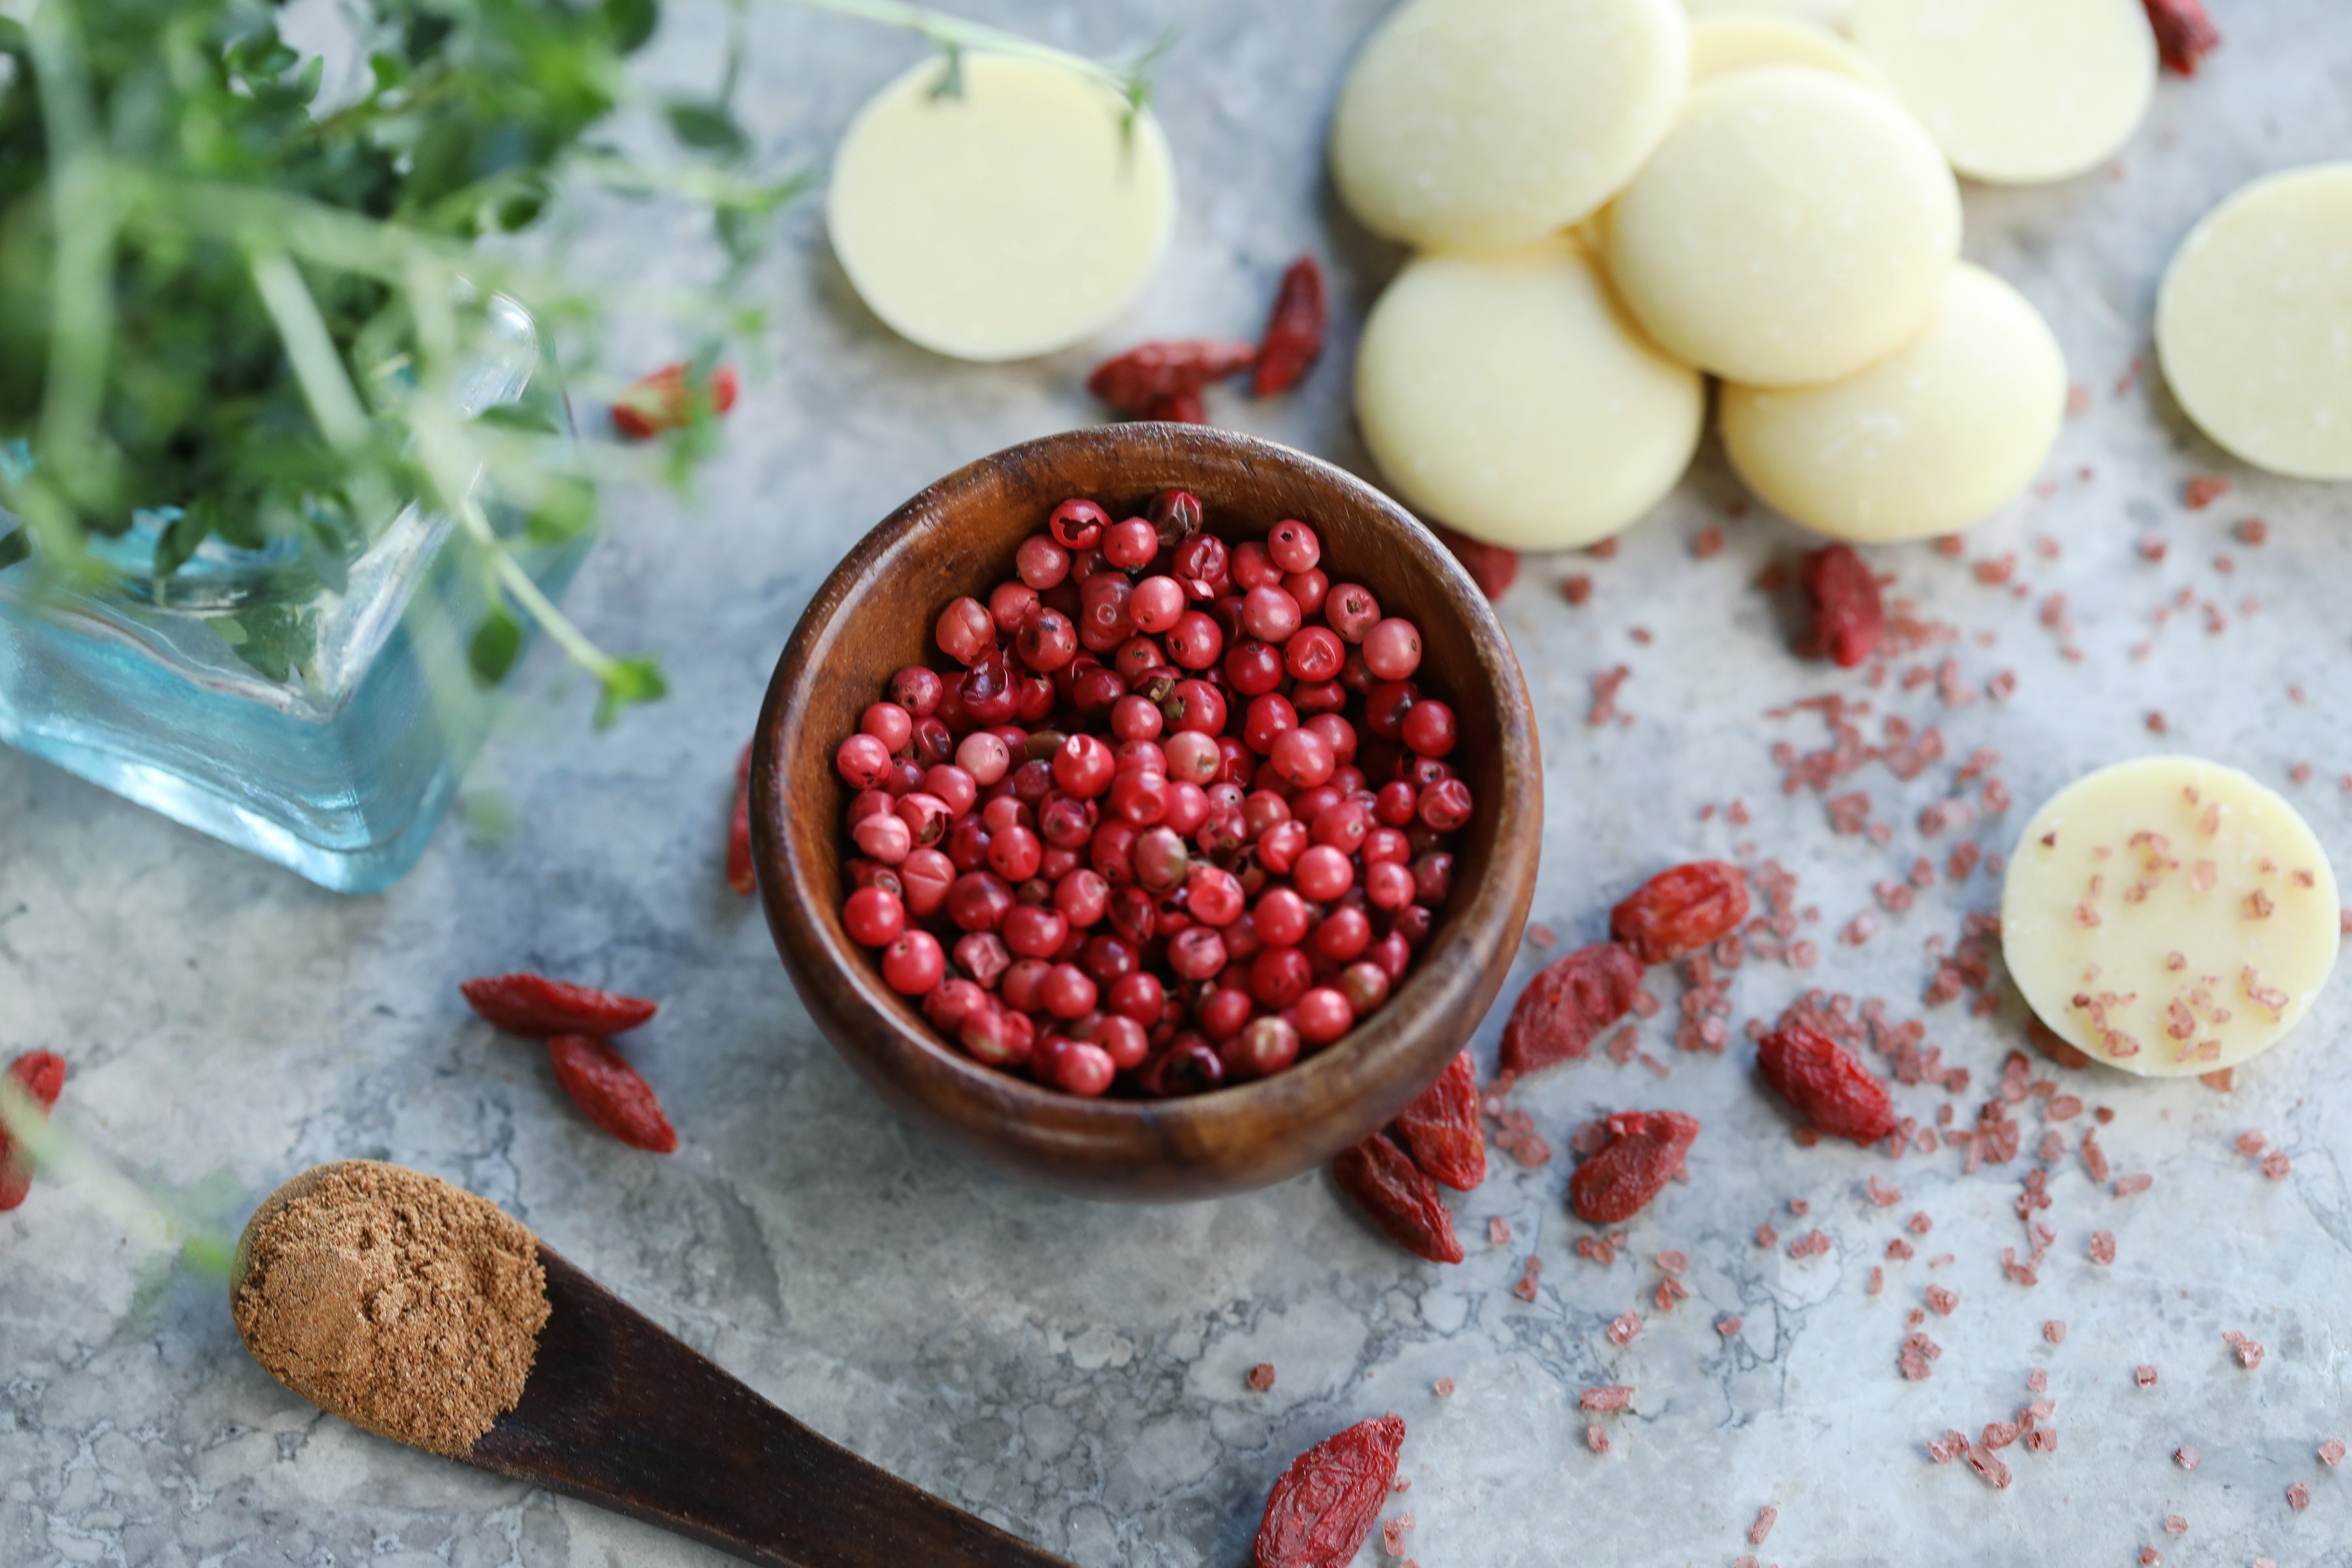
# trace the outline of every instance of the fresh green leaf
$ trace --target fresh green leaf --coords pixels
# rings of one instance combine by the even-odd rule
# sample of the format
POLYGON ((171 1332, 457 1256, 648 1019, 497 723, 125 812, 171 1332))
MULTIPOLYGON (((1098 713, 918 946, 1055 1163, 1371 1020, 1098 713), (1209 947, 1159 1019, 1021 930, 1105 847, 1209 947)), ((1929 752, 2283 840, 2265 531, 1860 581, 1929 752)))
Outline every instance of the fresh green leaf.
POLYGON ((478 680, 488 687, 501 682, 511 668, 520 650, 523 635, 522 624, 502 605, 494 605, 486 616, 470 641, 468 652, 470 665, 478 680))
POLYGON ((624 54, 634 53, 650 39, 658 22, 659 13, 656 0, 605 0, 604 13, 615 47, 624 54))
POLYGON ((598 729, 610 728, 625 706, 655 700, 667 694, 667 683, 654 659, 642 658, 616 660, 605 672, 594 723, 598 729))
POLYGON ((594 523, 598 499, 593 482, 575 475, 555 475, 546 482, 527 521, 527 536, 533 543, 552 544, 566 542, 579 536, 594 523))
POLYGON ((928 95, 934 100, 959 100, 964 95, 963 50, 960 45, 951 42, 942 45, 942 59, 940 75, 928 95))
POLYGON ((685 100, 672 103, 667 110, 672 132, 683 145, 701 150, 719 153, 729 157, 738 157, 749 151, 749 140, 727 104, 685 100))
POLYGON ((27 558, 29 554, 29 530, 19 527, 5 534, 0 534, 0 571, 4 571, 27 558))
POLYGON ((525 402, 511 402, 489 405, 475 416, 474 423, 493 428, 536 435, 556 435, 561 433, 559 425, 544 407, 525 402))
POLYGON ((165 528, 155 545, 151 570, 155 580, 167 579, 190 559, 213 530, 215 509, 200 502, 187 507, 165 528))
POLYGON ((274 604, 248 607, 216 621, 215 625, 234 624, 243 632, 242 640, 232 640, 240 659, 272 682, 285 684, 308 665, 316 647, 316 623, 314 607, 307 605, 274 604))

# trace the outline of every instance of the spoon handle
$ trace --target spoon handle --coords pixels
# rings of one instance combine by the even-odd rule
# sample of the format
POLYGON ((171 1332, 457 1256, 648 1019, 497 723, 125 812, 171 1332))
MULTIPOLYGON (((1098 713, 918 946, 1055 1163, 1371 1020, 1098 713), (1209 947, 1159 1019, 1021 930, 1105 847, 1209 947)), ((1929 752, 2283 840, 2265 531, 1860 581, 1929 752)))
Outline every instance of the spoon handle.
POLYGON ((873 1466, 789 1416, 541 1245, 551 1310, 520 1402, 476 1443, 470 1462, 497 1473, 541 1485, 635 1517, 771 1568, 1066 1568, 1072 1565, 873 1466))

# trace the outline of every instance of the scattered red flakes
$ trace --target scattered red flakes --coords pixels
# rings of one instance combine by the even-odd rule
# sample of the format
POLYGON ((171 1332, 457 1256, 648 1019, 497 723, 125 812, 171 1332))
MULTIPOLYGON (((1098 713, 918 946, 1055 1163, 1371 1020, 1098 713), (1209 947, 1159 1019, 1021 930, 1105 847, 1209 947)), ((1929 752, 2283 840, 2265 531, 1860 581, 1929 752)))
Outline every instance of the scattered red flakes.
POLYGON ((1607 1238, 1590 1236, 1579 1236, 1573 1246, 1578 1256, 1607 1267, 1613 1265, 1615 1251, 1613 1246, 1607 1238))
POLYGON ((1437 1379, 1433 1386, 1433 1391, 1437 1397, 1449 1397, 1456 1392, 1456 1385, 1454 1380, 1449 1376, 1437 1379))
POLYGON ((1416 1521, 1412 1511, 1407 1510, 1384 1522, 1382 1526, 1382 1539, 1385 1551, 1391 1557, 1402 1556, 1405 1549, 1404 1536, 1415 1528, 1416 1521))
POLYGON ((2091 1260, 2104 1265, 2114 1263, 2116 1250, 2115 1234, 2103 1229, 2093 1233, 2090 1238, 2087 1252, 2091 1260))
POLYGON ((1618 552, 1618 541, 1613 537, 1603 539, 1585 547, 1584 553, 1595 559, 1606 560, 1614 558, 1618 552))
POLYGON ((1513 1293, 1520 1300, 1531 1303, 1537 1300, 1539 1292, 1538 1277, 1532 1273, 1524 1275, 1513 1285, 1513 1293))
POLYGON ((2144 1363, 2136 1367, 2134 1375, 2137 1385, 2143 1387, 2151 1387, 2157 1384, 2158 1376, 2157 1367, 2144 1363))
POLYGON ((2133 1196, 2150 1188, 2153 1184, 2153 1175, 2143 1173, 2125 1174, 2116 1178, 2114 1186, 2114 1194, 2118 1198, 2133 1196))
POLYGON ((2187 1519, 2177 1513, 2168 1513, 2165 1517, 2163 1527, 2167 1532, 2177 1536, 2186 1533, 2189 1528, 2187 1519))
POLYGON ((1492 1246, 1507 1246, 1513 1238, 1512 1227, 1506 1217, 1499 1215, 1490 1216, 1487 1227, 1488 1239, 1492 1246))
POLYGON ((2273 1181, 2284 1180, 2291 1172, 2291 1161, 2289 1156, 2281 1151, 2272 1151, 2263 1156, 2261 1163, 2261 1168, 2264 1176, 2273 1181))
POLYGON ((1865 1187, 1867 1196, 1874 1205, 1883 1207, 1891 1207, 1902 1200, 1902 1192, 1883 1183, 1874 1173, 1867 1178, 1865 1187))
POLYGON ((1923 1333, 1915 1332, 1906 1336, 1899 1351, 1898 1366, 1905 1379, 1914 1381, 1923 1380, 1930 1375, 1931 1363, 1941 1356, 1941 1347, 1923 1333))
POLYGON ((1625 1408, 1630 1403, 1633 1391, 1631 1385, 1605 1385, 1586 1388, 1580 1391, 1579 1398, 1580 1408, 1591 1412, 1612 1411, 1625 1408))
POLYGON ((2199 1081, 2206 1087, 2217 1092, 2227 1093, 2232 1091, 2234 1085, 2234 1066, 2198 1074, 2199 1081))
POLYGON ((1646 626, 1635 626, 1629 629, 1629 637, 1638 645, 1648 646, 1654 639, 1652 633, 1646 626))
POLYGON ((2201 510, 2231 490, 2230 481, 2221 477, 2210 475, 2197 475, 2190 478, 2182 485, 2181 497, 2182 503, 2188 510, 2201 510))
MULTIPOLYGON (((2085 1169, 2095 1183, 2105 1184, 2110 1173, 2110 1168, 2104 1151, 2097 1142, 2095 1130, 2086 1130, 2082 1143, 2080 1152, 2085 1169)), ((2099 1114, 2097 1119, 2103 1122, 2109 1120, 2109 1114, 2099 1114)))
POLYGON ((2192 1471, 2197 1468, 2201 1457, 2199 1451, 2192 1446, 2183 1445, 2174 1450, 2173 1459, 2181 1469, 2192 1471))
POLYGON ((1824 1233, 1816 1228, 1788 1244, 1787 1254, 1790 1258, 1800 1259, 1824 1255, 1832 1249, 1832 1244, 1824 1233))
POLYGON ((1632 673, 1629 667, 1620 665, 1592 677, 1593 700, 1586 716, 1588 725, 1597 727, 1614 721, 1631 724, 1632 715, 1620 713, 1616 706, 1618 693, 1632 673))
POLYGON ((1899 1261, 1908 1260, 1916 1255, 1909 1242, 1898 1236, 1889 1239, 1885 1250, 1885 1258, 1899 1261))
POLYGON ((2010 1446, 2018 1438, 2020 1428, 2015 1423, 1996 1421, 1986 1425, 1981 1432, 1981 1441, 1986 1448, 1998 1449, 2010 1446))
POLYGON ((1758 1226, 1755 1236, 1756 1245, 1760 1247, 1771 1247, 1777 1245, 1779 1238, 1778 1231, 1768 1223, 1758 1226))
POLYGON ((1791 1198, 1787 1201, 1788 1211, 1792 1215, 1801 1217, 1807 1215, 1810 1211, 1810 1205, 1808 1200, 1801 1198, 1791 1198))
POLYGON ((1254 1364, 1248 1371, 1245 1380, 1248 1387, 1255 1391, 1264 1392, 1275 1386, 1276 1376, 1275 1366, 1270 1362, 1254 1364))
POLYGON ((2241 1364, 2245 1370, 2252 1370, 2259 1366, 2265 1354, 2265 1349, 2262 1344, 2242 1335, 2238 1335, 2229 1341, 2241 1364))
POLYGON ((1627 1311, 1612 1321, 1606 1329, 1606 1335, 1612 1343, 1622 1348, 1641 1333, 1643 1326, 1641 1319, 1634 1312, 1627 1311))
POLYGON ((2048 1385, 2048 1375, 2045 1369, 2036 1367, 2030 1370, 2026 1381, 2028 1390, 2038 1394, 2046 1392, 2048 1385))
POLYGON ((1866 1289, 1868 1294, 1874 1297, 1882 1293, 1884 1286, 1884 1267, 1874 1266, 1870 1274, 1866 1289))
POLYGON ((1593 592, 1593 582, 1590 574, 1575 574, 1565 578, 1559 585, 1562 597, 1572 606, 1580 606, 1589 601, 1593 592))
POLYGON ((2146 728, 2152 733, 2160 735, 2168 732, 2168 722, 2164 713, 2160 710, 2150 710, 2147 714, 2145 720, 2146 728))
POLYGON ((2063 1343, 2066 1334, 2066 1325, 2063 1320, 2046 1320, 2042 1326, 2042 1334, 2045 1342, 2054 1346, 2063 1343))
POLYGON ((2250 517, 2241 521, 2235 525, 2233 532, 2242 543, 2251 547, 2258 547, 2265 542, 2269 531, 2267 522, 2258 517, 2250 517))
POLYGON ((1738 1334, 1743 1326, 1743 1319, 1737 1315, 1726 1315, 1717 1319, 1715 1327, 1719 1335, 1725 1338, 1728 1338, 1738 1334))
POLYGON ((2307 1487, 2302 1481, 2289 1484, 2285 1492, 2286 1500, 2291 1508, 2298 1510, 2306 1508, 2309 1502, 2309 1494, 2307 1487))
POLYGON ((1756 1520, 1748 1532, 1749 1543, 1756 1545, 1763 1544, 1770 1533, 1777 1520, 1779 1511, 1776 1507, 1768 1504, 1760 1508, 1756 1520))
POLYGON ((1701 531, 1692 541, 1691 551, 1693 557, 1703 560, 1712 558, 1722 551, 1724 544, 1724 533, 1722 529, 1711 526, 1701 531))
POLYGON ((1923 1211, 1916 1211, 1906 1223, 1906 1228, 1917 1235, 1927 1235, 1933 1228, 1933 1220, 1923 1211))
POLYGON ((2329 1438, 2317 1448, 2317 1457, 2325 1463, 2333 1468, 2340 1466, 2347 1451, 2346 1443, 2342 1439, 2329 1438))
POLYGON ((2155 1568, 2163 1562, 2161 1553, 2153 1546, 2144 1546, 2138 1555, 2137 1562, 2144 1568, 2155 1568))
POLYGON ((1592 1453, 1606 1455, 1610 1450, 1611 1443, 1609 1436, 1604 1428, 1597 1425, 1589 1425, 1585 1431, 1585 1438, 1589 1448, 1592 1453))
POLYGON ((1930 1285, 1926 1289, 1925 1295, 1927 1305, 1939 1315, 1948 1317, 1956 1310, 1958 1300, 1957 1292, 1939 1285, 1930 1285))

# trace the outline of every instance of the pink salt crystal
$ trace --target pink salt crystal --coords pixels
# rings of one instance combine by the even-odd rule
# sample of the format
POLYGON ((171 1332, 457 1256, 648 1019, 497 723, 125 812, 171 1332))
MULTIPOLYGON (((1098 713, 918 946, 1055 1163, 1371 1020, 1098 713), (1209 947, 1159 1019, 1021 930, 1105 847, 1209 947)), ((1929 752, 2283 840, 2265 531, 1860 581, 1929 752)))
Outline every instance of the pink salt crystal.
POLYGON ((1667 1273, 1678 1275, 1685 1271, 1688 1266, 1688 1255, 1679 1250, 1665 1250, 1657 1254, 1655 1260, 1659 1268, 1667 1273))
POLYGON ((2142 1568, 2155 1568, 2163 1562, 2161 1553, 2153 1546, 2146 1546, 2141 1549, 2137 1560, 2142 1568))
POLYGON ((2264 1346, 2249 1339, 2242 1339, 2235 1344, 2235 1351, 2242 1367, 2251 1370, 2259 1366, 2265 1353, 2264 1346))
POLYGON ((1496 1215, 1490 1217, 1487 1227, 1488 1238, 1491 1245, 1507 1246, 1513 1240, 1512 1227, 1506 1216, 1496 1215))
POLYGON ((2045 1369, 2036 1367, 2030 1370, 2026 1382, 2029 1390, 2035 1393, 2046 1392, 2048 1384, 2048 1376, 2045 1369))
POLYGON ((1906 1228, 1918 1235, 1925 1235, 1933 1229, 1933 1220, 1923 1211, 1917 1211, 1906 1222, 1906 1228))
POLYGON ((2050 1427, 2037 1425, 2034 1429, 2025 1434, 2022 1440, 2029 1450, 2038 1454, 2046 1454, 2054 1452, 2057 1446, 2057 1432, 2050 1427))
POLYGON ((1252 1365, 1246 1375, 1246 1385, 1255 1391, 1263 1392, 1270 1389, 1275 1385, 1276 1378, 1276 1370, 1272 1363, 1263 1363, 1252 1365))
POLYGON ((2066 1326, 2063 1320, 2049 1320, 2044 1322, 2042 1331, 2045 1341, 2053 1345, 2063 1343, 2066 1334, 2066 1326))
POLYGON ((1394 1493, 1401 1494, 1410 1490, 1412 1484, 1411 1478, 1407 1476, 1400 1475, 1393 1481, 1391 1489, 1394 1493))
POLYGON ((1586 1388, 1580 1392, 1580 1407, 1584 1410, 1596 1412, 1623 1409, 1629 1404, 1633 1390, 1630 1385, 1604 1385, 1586 1388))
POLYGON ((2256 1131, 2248 1131, 2240 1134, 2235 1141, 2234 1146, 2239 1153, 2249 1158, 2260 1155, 2268 1144, 2264 1134, 2256 1131))
POLYGON ((2188 1522, 2184 1517, 2177 1513, 2167 1513, 2164 1521, 2164 1528, 2168 1533, 2178 1535, 2185 1534, 2188 1529, 2188 1522))
POLYGON ((2180 1468, 2192 1471, 2197 1468, 2201 1457, 2198 1449, 2191 1446, 2184 1445, 2175 1449, 2173 1458, 2180 1468))
POLYGON ((2158 1370, 2154 1365, 2141 1364, 2135 1368, 2135 1380, 2141 1388, 2154 1386, 2158 1381, 2158 1370))
POLYGON ((1769 1224, 1759 1226, 1757 1229, 1755 1237, 1757 1246, 1769 1248, 1777 1245, 1779 1238, 1777 1230, 1769 1224))
POLYGON ((1939 1285, 1930 1285, 1926 1289, 1925 1295, 1927 1305, 1939 1315, 1949 1316, 1957 1307, 1958 1298, 1957 1292, 1939 1285))
POLYGON ((2088 1255, 2091 1260, 2102 1264, 2112 1264, 2116 1256, 2116 1238, 2112 1232, 2101 1230, 2094 1232, 2088 1244, 2088 1255))
POLYGON ((2284 1180, 2291 1172, 2291 1162, 2289 1156, 2281 1151, 2272 1151, 2264 1155, 2261 1163, 2261 1168, 2264 1176, 2273 1181, 2284 1180))
POLYGON ((1513 1293, 1520 1300, 1531 1303, 1538 1300, 1539 1286, 1536 1276, 1530 1274, 1522 1276, 1513 1286, 1513 1293))
POLYGON ((2308 1506, 2309 1500, 2308 1488, 2304 1483, 2296 1482, 2288 1486, 2285 1492, 2286 1500, 2290 1507, 2296 1510, 2301 1510, 2308 1506))
POLYGON ((1776 1507, 1768 1504, 1760 1508, 1757 1518, 1748 1533, 1750 1544, 1762 1545, 1769 1536, 1777 1520, 1778 1510, 1776 1507))
POLYGON ((1606 1331, 1607 1336, 1612 1342, 1622 1348, 1628 1343, 1642 1331, 1643 1322, 1635 1313, 1628 1311, 1612 1321, 1606 1331))
POLYGON ((2007 1465, 1993 1452, 1980 1446, 1970 1447, 1968 1453, 1968 1461, 1974 1471, 1989 1484, 1998 1489, 2006 1489, 2011 1485, 2013 1478, 2007 1465))
POLYGON ((2149 1189, 2153 1184, 2153 1174, 2139 1173, 2116 1177, 2114 1186, 2115 1195, 2119 1198, 2131 1196, 2149 1189))
POLYGON ((1885 1255, 1888 1258, 1895 1260, 1907 1260, 1914 1256, 1914 1248, 1900 1236, 1889 1239, 1885 1250, 1885 1255))
POLYGON ((1737 1335, 1743 1325, 1743 1321, 1738 1315, 1727 1315, 1718 1319, 1716 1324, 1717 1331, 1721 1337, 1728 1338, 1737 1335))
POLYGON ((1449 1397, 1456 1392, 1456 1384, 1453 1378, 1447 1376, 1437 1379, 1433 1386, 1434 1394, 1440 1397, 1449 1397))
POLYGON ((1610 1450, 1610 1437, 1605 1429, 1598 1425, 1587 1426, 1585 1436, 1589 1449, 1597 1454, 1607 1454, 1610 1450))
POLYGON ((1408 1510, 1384 1522, 1382 1526, 1383 1546, 1390 1556, 1402 1556, 1405 1550, 1404 1536, 1415 1527, 1414 1514, 1408 1510))
POLYGON ((1877 1206, 1890 1207, 1901 1201, 1902 1195, 1900 1190, 1887 1185, 1874 1174, 1867 1179, 1866 1191, 1870 1201, 1877 1206))

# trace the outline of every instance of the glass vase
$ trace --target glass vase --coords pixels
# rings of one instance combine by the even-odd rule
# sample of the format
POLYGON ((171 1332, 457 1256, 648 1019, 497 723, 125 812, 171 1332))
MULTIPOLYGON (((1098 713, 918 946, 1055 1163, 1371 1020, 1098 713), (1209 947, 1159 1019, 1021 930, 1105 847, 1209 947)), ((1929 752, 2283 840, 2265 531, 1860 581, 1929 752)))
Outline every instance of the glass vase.
MULTIPOLYGON (((498 698, 473 677, 467 643, 488 608, 476 553, 452 542, 458 525, 441 512, 411 503, 348 563, 331 588, 292 539, 249 552, 211 538, 171 576, 156 580, 147 568, 170 513, 142 514, 124 533, 91 545, 111 574, 100 590, 51 581, 34 593, 37 560, 0 570, 0 739, 190 826, 277 862, 327 888, 350 892, 381 891, 415 865, 488 732, 498 698)), ((530 317, 509 300, 490 300, 488 344, 460 378, 457 401, 467 417, 497 404, 530 403, 570 427, 562 393, 530 317)), ((552 545, 528 542, 520 519, 493 505, 487 510, 528 572, 551 597, 560 595, 590 547, 588 533, 552 545)))

